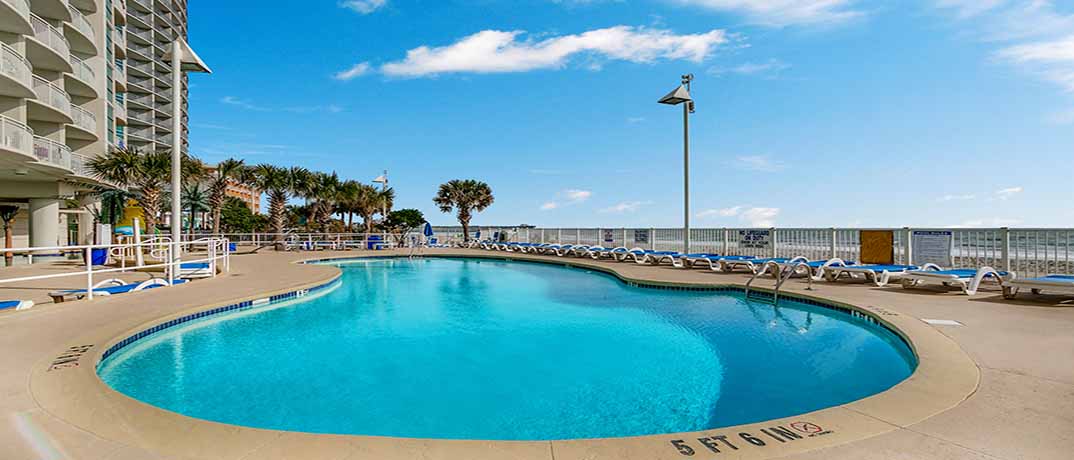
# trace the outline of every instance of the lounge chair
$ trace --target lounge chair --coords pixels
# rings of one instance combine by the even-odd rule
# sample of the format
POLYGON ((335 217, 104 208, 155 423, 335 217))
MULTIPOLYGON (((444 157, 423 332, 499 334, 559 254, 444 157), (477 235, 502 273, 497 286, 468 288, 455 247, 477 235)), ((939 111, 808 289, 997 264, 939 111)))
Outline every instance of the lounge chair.
POLYGON ((595 246, 582 246, 572 249, 571 254, 577 257, 592 257, 592 254, 597 253, 604 251, 609 251, 612 249, 597 245, 595 246))
POLYGON ((792 258, 753 258, 731 259, 721 259, 720 262, 722 271, 727 272, 733 272, 738 269, 744 268, 750 272, 756 274, 764 267, 764 265, 770 262, 777 264, 782 271, 784 264, 791 265, 801 262, 808 262, 807 258, 800 256, 792 258))
POLYGON ((825 270, 830 267, 839 267, 856 265, 854 261, 845 261, 839 258, 833 258, 826 260, 817 260, 801 262, 800 261, 780 263, 780 273, 787 269, 795 269, 797 274, 802 274, 810 277, 815 281, 822 281, 824 278, 825 270))
POLYGON ((184 263, 180 264, 179 277, 185 279, 208 278, 213 276, 211 264, 207 262, 199 262, 197 263, 184 263))
POLYGON ((692 257, 688 256, 680 259, 683 268, 693 268, 699 265, 705 266, 711 270, 717 272, 723 272, 723 263, 727 261, 731 261, 750 260, 756 258, 752 256, 725 256, 710 254, 707 255, 703 254, 696 257, 692 257))
MULTIPOLYGON (((118 279, 111 279, 100 282, 93 286, 92 291, 94 296, 108 296, 140 291, 160 287, 187 283, 186 279, 175 279, 172 285, 166 279, 154 278, 138 283, 127 283, 118 279)), ((49 295, 55 303, 60 303, 65 301, 69 297, 80 299, 88 296, 88 291, 84 289, 75 289, 50 292, 49 295)))
POLYGON ((911 288, 929 283, 952 287, 959 287, 966 295, 975 295, 982 281, 988 280, 993 281, 1002 286, 1003 282, 1011 278, 1009 273, 996 270, 990 267, 983 267, 979 269, 953 269, 937 271, 911 271, 902 276, 901 283, 904 288, 911 288))
POLYGON ((685 255, 676 251, 646 251, 643 257, 638 258, 635 254, 634 261, 639 264, 646 264, 656 266, 660 265, 665 261, 674 266, 678 266, 677 263, 678 259, 685 255))
POLYGON ((31 308, 35 305, 33 301, 15 301, 0 301, 0 310, 10 309, 19 310, 23 310, 31 308))
POLYGON ((1043 277, 1020 279, 1011 279, 1003 283, 1003 294, 1005 298, 1012 299, 1016 297, 1020 289, 1030 289, 1031 293, 1038 296, 1044 292, 1067 295, 1074 295, 1074 275, 1056 274, 1051 274, 1043 277))
POLYGON ((923 266, 909 265, 868 264, 864 265, 851 265, 839 267, 829 266, 824 271, 824 279, 830 282, 838 281, 844 275, 854 279, 863 278, 879 287, 884 286, 890 282, 902 279, 910 271, 942 271, 941 267, 930 263, 923 266))
POLYGON ((585 245, 564 245, 554 251, 556 255, 562 257, 568 254, 573 254, 575 251, 587 249, 591 246, 585 245))
MULTIPOLYGON (((593 259, 598 260, 606 258, 617 260, 619 256, 623 255, 630 251, 630 249, 623 247, 617 247, 613 248, 591 248, 579 257, 585 257, 587 256, 593 259)), ((636 248, 634 249, 641 250, 636 248)))

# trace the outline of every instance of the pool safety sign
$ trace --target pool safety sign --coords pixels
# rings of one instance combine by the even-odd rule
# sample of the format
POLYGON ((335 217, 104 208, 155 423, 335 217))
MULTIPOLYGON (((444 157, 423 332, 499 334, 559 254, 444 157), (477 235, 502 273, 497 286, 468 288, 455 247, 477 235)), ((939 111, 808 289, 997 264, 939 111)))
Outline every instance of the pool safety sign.
POLYGON ((739 240, 738 244, 740 249, 766 249, 770 248, 772 243, 771 232, 770 230, 738 230, 739 240))
POLYGON ((637 244, 645 244, 649 242, 649 230, 634 230, 634 242, 637 244))
POLYGON ((674 439, 669 441, 670 446, 683 456, 689 457, 698 456, 707 456, 741 450, 762 449, 775 445, 791 443, 835 433, 834 431, 826 429, 815 423, 804 421, 796 421, 788 424, 776 425, 748 431, 719 433, 690 439, 674 439))
POLYGON ((607 243, 611 243, 614 242, 614 231, 611 229, 604 229, 603 232, 603 241, 607 243))
POLYGON ((953 231, 913 231, 912 236, 912 263, 919 266, 929 263, 937 264, 942 267, 949 267, 953 265, 952 251, 953 251, 953 231))

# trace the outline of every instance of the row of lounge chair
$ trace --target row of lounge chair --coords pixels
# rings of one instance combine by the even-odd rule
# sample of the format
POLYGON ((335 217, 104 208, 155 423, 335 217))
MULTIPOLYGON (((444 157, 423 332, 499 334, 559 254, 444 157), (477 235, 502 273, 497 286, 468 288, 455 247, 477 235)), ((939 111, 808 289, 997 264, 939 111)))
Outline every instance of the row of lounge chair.
POLYGON ((931 284, 957 288, 967 295, 975 295, 983 283, 989 282, 1001 287, 1006 298, 1013 298, 1022 290, 1030 290, 1033 294, 1050 293, 1074 295, 1074 275, 1051 275, 1034 278, 1019 279, 1014 272, 1001 271, 990 267, 945 269, 934 264, 914 265, 879 264, 861 264, 836 258, 825 260, 810 260, 804 257, 784 258, 760 258, 751 256, 723 255, 708 253, 685 254, 674 251, 660 251, 622 247, 608 248, 603 246, 506 242, 486 242, 473 243, 469 246, 490 250, 606 260, 657 266, 664 265, 685 269, 703 268, 722 273, 743 272, 757 274, 766 273, 773 276, 809 276, 815 281, 838 282, 845 279, 866 281, 880 287, 897 282, 904 288, 913 288, 931 284))

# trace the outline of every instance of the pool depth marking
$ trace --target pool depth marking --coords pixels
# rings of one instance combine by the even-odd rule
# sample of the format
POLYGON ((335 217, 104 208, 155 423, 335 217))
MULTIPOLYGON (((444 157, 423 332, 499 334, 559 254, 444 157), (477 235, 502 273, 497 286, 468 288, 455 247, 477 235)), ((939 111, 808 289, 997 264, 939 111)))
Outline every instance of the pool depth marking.
POLYGON ((682 456, 694 456, 699 453, 706 452, 716 454, 744 449, 753 449, 760 448, 828 435, 836 431, 825 429, 816 423, 805 421, 798 421, 785 425, 775 425, 759 429, 760 433, 742 431, 732 434, 721 433, 713 435, 695 438, 695 442, 684 439, 674 439, 667 442, 682 456))

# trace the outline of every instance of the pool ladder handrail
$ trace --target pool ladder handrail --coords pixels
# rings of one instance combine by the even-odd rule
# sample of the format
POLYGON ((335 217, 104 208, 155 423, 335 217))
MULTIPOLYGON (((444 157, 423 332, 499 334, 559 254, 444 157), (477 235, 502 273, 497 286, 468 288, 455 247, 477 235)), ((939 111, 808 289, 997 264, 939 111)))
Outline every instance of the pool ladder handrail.
MULTIPOLYGON (((809 274, 809 267, 808 263, 800 261, 793 264, 785 268, 775 261, 768 261, 763 265, 762 269, 755 273, 746 284, 745 293, 746 299, 749 299, 750 292, 752 284, 756 279, 768 272, 771 267, 775 270, 771 274, 778 279, 773 293, 771 302, 775 305, 778 305, 780 292, 783 285, 786 281, 793 277, 800 267, 804 266, 809 274)), ((808 284, 806 290, 813 291, 813 280, 811 276, 807 276, 808 284)))

